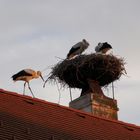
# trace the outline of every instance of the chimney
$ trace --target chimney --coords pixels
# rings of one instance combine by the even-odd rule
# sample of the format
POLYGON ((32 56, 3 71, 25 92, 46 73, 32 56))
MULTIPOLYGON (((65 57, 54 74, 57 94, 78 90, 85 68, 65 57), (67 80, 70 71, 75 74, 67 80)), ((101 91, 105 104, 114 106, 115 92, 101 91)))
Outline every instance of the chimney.
POLYGON ((89 89, 87 90, 83 89, 80 97, 70 102, 69 106, 72 108, 80 110, 91 113, 92 114, 100 117, 114 120, 118 120, 118 116, 117 113, 118 109, 117 105, 117 101, 111 98, 107 97, 104 95, 100 86, 97 81, 93 80, 88 80, 89 85, 89 89))

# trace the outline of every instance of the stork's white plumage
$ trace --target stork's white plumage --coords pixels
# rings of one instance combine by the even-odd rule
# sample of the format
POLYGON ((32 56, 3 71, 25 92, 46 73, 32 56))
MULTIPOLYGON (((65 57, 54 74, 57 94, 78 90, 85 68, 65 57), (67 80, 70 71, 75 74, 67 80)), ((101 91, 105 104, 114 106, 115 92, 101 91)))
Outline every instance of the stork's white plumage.
POLYGON ((106 42, 104 43, 98 43, 98 44, 95 48, 96 53, 101 54, 106 54, 111 48, 112 50, 112 46, 106 42))
POLYGON ((12 77, 13 81, 25 81, 24 86, 23 94, 25 94, 25 92, 26 82, 28 85, 28 87, 33 97, 34 97, 34 95, 31 89, 29 82, 30 80, 35 79, 41 77, 42 80, 44 81, 44 80, 40 71, 37 71, 37 72, 31 69, 25 69, 23 70, 22 70, 16 74, 15 73, 12 77))
POLYGON ((73 58, 77 55, 79 55, 83 52, 88 48, 89 44, 84 38, 81 42, 79 42, 73 46, 72 47, 67 55, 67 59, 72 59, 73 58))

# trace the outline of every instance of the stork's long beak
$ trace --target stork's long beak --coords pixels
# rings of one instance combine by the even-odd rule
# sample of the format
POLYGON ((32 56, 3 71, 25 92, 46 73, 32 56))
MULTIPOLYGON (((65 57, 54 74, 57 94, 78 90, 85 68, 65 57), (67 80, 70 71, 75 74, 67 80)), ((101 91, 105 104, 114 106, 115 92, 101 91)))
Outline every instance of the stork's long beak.
POLYGON ((40 76, 44 83, 44 79, 41 74, 40 76))

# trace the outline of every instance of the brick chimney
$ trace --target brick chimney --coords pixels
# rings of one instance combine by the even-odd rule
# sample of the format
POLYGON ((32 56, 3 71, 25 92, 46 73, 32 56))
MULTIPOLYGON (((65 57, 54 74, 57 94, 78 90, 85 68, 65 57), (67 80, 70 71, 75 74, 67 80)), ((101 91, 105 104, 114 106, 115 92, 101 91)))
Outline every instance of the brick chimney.
POLYGON ((87 90, 83 89, 80 97, 70 102, 69 105, 72 108, 80 110, 91 113, 92 114, 100 117, 114 120, 118 120, 118 116, 117 113, 118 109, 117 105, 117 101, 111 98, 107 97, 103 94, 102 90, 97 81, 91 80, 89 80, 89 88, 87 90))

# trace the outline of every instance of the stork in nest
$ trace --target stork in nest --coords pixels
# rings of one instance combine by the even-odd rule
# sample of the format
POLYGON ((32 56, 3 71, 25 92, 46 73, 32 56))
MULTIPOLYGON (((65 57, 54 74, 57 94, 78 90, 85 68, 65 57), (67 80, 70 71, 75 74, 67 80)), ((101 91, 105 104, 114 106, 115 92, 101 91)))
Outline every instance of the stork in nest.
POLYGON ((84 38, 81 42, 79 42, 73 46, 72 47, 67 55, 67 59, 72 59, 76 56, 81 54, 83 52, 88 48, 89 44, 84 38))

